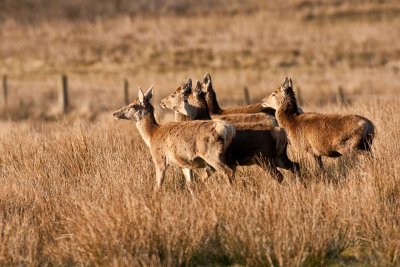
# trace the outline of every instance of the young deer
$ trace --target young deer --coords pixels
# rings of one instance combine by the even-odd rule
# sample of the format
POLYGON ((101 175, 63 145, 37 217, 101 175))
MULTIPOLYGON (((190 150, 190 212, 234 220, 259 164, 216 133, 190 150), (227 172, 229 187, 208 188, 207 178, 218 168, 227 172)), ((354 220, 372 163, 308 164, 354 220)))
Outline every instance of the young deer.
POLYGON ((165 170, 168 165, 173 165, 184 169, 185 176, 190 190, 191 173, 190 168, 204 167, 207 165, 212 166, 216 171, 220 173, 230 182, 233 175, 233 171, 227 164, 227 150, 235 136, 236 132, 234 127, 230 124, 222 121, 203 121, 173 122, 160 125, 156 122, 154 115, 154 109, 150 102, 153 92, 152 87, 144 94, 139 87, 138 98, 128 105, 113 113, 113 117, 117 119, 136 120, 136 125, 142 137, 149 148, 156 168, 156 190, 163 184, 165 170))
POLYGON ((355 115, 321 114, 308 112, 300 114, 298 111, 292 80, 286 77, 279 89, 272 93, 267 97, 262 100, 263 105, 269 106, 276 109, 276 117, 280 126, 284 128, 288 134, 290 142, 298 152, 304 150, 312 154, 321 169, 323 167, 322 156, 333 157, 338 157, 344 154, 359 150, 370 151, 372 142, 374 137, 374 126, 371 121, 363 117, 355 115))
MULTIPOLYGON (((273 126, 277 126, 278 124, 274 116, 269 114, 261 113, 243 113, 223 115, 211 115, 208 108, 206 110, 203 108, 195 109, 191 109, 192 112, 196 112, 196 114, 191 114, 187 116, 183 114, 174 108, 172 101, 175 103, 184 103, 184 97, 191 99, 192 97, 191 93, 192 91, 192 80, 190 79, 184 84, 176 89, 174 92, 160 102, 160 106, 164 108, 168 106, 175 111, 175 121, 186 121, 193 120, 193 118, 198 119, 204 120, 217 119, 227 121, 231 123, 250 123, 261 122, 273 126), (186 92, 187 96, 185 96, 186 92)), ((199 102, 192 101, 192 104, 198 104, 199 102)), ((210 85, 207 84, 202 87, 205 88, 210 85)))
MULTIPOLYGON (((236 136, 231 145, 230 166, 243 166, 256 164, 260 166, 280 182, 283 180, 283 175, 275 167, 279 167, 293 171, 299 169, 299 165, 290 161, 286 154, 287 140, 286 134, 282 128, 275 127, 268 122, 264 123, 233 123, 236 129, 236 136)), ((202 86, 200 82, 196 82, 196 88, 192 90, 190 79, 184 88, 179 88, 173 93, 162 100, 162 107, 172 109, 185 115, 194 120, 207 120, 211 119, 205 98, 205 94, 202 90, 202 86)))

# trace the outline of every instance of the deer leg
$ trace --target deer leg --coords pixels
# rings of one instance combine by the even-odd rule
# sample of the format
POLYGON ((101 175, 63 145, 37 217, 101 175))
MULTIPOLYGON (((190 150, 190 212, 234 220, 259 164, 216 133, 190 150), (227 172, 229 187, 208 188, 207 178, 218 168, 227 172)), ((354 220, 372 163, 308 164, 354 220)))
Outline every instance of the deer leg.
POLYGON ((233 179, 234 171, 226 164, 222 161, 218 160, 208 160, 207 163, 213 167, 216 171, 217 172, 222 174, 225 180, 227 180, 229 184, 231 184, 233 183, 233 179))
POLYGON ((210 178, 208 177, 210 177, 215 173, 215 169, 213 169, 213 167, 208 164, 206 164, 205 170, 205 174, 204 172, 200 177, 202 181, 203 182, 204 182, 210 178))
POLYGON ((323 165, 322 156, 320 155, 316 156, 318 155, 313 155, 313 157, 318 166, 320 170, 323 170, 323 165))
POLYGON ((295 174, 299 172, 300 172, 300 167, 299 163, 295 162, 293 162, 288 158, 286 154, 284 154, 274 158, 274 162, 277 167, 285 169, 290 171, 295 174))
POLYGON ((359 145, 361 141, 362 137, 358 134, 353 134, 345 143, 341 145, 340 149, 338 149, 338 152, 343 155, 346 154, 359 150, 359 145))
POLYGON ((186 182, 186 183, 190 184, 192 182, 193 176, 193 171, 189 168, 182 168, 182 172, 185 178, 186 182))
POLYGON ((161 186, 164 181, 165 176, 165 172, 167 165, 165 160, 166 159, 161 157, 159 158, 155 158, 153 157, 156 169, 156 182, 155 191, 158 191, 161 187, 161 186))
POLYGON ((187 168, 182 168, 182 171, 184 175, 186 180, 186 184, 189 191, 192 196, 193 194, 191 183, 193 178, 193 171, 191 169, 187 168))
POLYGON ((164 182, 165 174, 165 169, 167 168, 163 167, 156 167, 156 184, 155 191, 158 191, 161 187, 162 183, 164 182))
POLYGON ((259 163, 257 163, 257 164, 266 171, 267 175, 272 177, 272 178, 276 180, 280 183, 283 181, 284 177, 282 173, 278 170, 276 166, 272 161, 268 160, 263 164, 259 163))

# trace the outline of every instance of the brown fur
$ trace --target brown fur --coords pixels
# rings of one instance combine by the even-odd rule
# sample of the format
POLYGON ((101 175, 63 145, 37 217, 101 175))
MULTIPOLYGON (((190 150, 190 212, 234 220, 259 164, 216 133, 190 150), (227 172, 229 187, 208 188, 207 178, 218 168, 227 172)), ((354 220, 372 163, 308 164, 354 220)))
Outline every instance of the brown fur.
MULTIPOLYGON (((225 122, 219 121, 203 121, 173 122, 160 125, 155 120, 153 107, 149 102, 152 96, 152 90, 150 90, 144 95, 140 89, 139 94, 139 99, 115 112, 113 116, 117 119, 136 119, 136 125, 149 148, 156 167, 157 188, 159 188, 163 182, 165 169, 168 165, 172 165, 187 169, 200 167, 204 167, 208 164, 230 181, 234 171, 227 164, 226 152, 235 135, 235 130, 233 126, 225 122)), ((191 177, 185 177, 190 182, 191 177)))
POLYGON ((206 94, 205 97, 209 111, 211 115, 223 115, 243 113, 263 113, 274 116, 275 110, 269 107, 265 107, 260 103, 253 104, 239 107, 234 107, 222 109, 219 105, 215 91, 212 84, 211 75, 208 73, 206 73, 203 79, 203 87, 206 94))
POLYGON ((291 79, 286 78, 279 89, 274 92, 269 96, 263 99, 264 104, 277 107, 276 117, 280 126, 286 129, 290 141, 299 152, 304 150, 312 154, 317 160, 322 168, 321 156, 336 157, 355 151, 361 150, 365 150, 369 151, 374 137, 374 126, 371 121, 363 117, 356 115, 322 114, 309 112, 305 113, 299 113, 291 79))
MULTIPOLYGON (((271 174, 273 174, 280 182, 283 178, 282 174, 275 167, 279 167, 292 170, 299 168, 297 163, 294 163, 289 160, 286 153, 287 139, 285 132, 282 128, 277 127, 269 121, 265 122, 239 123, 233 123, 236 129, 236 136, 231 147, 231 151, 230 162, 231 166, 244 165, 259 165, 271 174)), ((187 90, 183 97, 177 97, 176 94, 184 94, 178 90, 162 100, 164 108, 173 108, 178 111, 184 113, 194 120, 209 120, 210 118, 207 104, 205 98, 204 93, 201 89, 201 84, 198 82, 195 89, 188 94, 189 86, 186 86, 187 90), (170 96, 175 94, 175 98, 170 96)), ((191 86, 191 80, 187 84, 191 86)))

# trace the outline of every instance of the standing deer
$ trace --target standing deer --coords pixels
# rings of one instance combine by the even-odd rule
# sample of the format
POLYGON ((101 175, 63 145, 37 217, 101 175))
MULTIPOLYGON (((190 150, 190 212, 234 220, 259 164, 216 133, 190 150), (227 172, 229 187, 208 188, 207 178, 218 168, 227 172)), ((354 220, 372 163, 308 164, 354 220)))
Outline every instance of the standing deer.
MULTIPOLYGON (((230 166, 237 166, 258 165, 280 182, 283 180, 283 175, 276 167, 287 169, 292 171, 299 170, 299 165, 290 161, 286 154, 287 140, 286 134, 282 128, 276 127, 269 122, 259 123, 261 122, 254 122, 252 123, 233 123, 236 129, 236 136, 231 145, 230 166)), ((161 101, 161 107, 172 109, 189 117, 193 120, 209 120, 211 119, 205 98, 205 94, 202 90, 202 84, 199 82, 196 83, 196 87, 193 91, 190 78, 188 82, 184 87, 179 88, 161 101)), ((237 114, 240 116, 244 114, 237 114)))
POLYGON ((320 168, 323 168, 322 156, 331 157, 337 157, 355 151, 370 151, 374 135, 374 126, 371 121, 363 117, 355 115, 322 114, 310 112, 300 113, 298 111, 296 98, 294 93, 292 80, 286 77, 278 89, 262 100, 263 105, 276 108, 276 117, 280 126, 284 128, 288 134, 290 142, 296 148, 298 152, 305 151, 313 155, 320 168))
POLYGON ((190 191, 191 173, 191 168, 205 167, 207 165, 211 166, 219 173, 221 173, 230 183, 234 172, 227 164, 227 151, 232 142, 236 133, 235 129, 231 124, 221 121, 201 121, 173 122, 160 125, 156 122, 154 115, 154 109, 150 102, 153 94, 152 86, 144 95, 139 87, 138 98, 128 105, 113 113, 113 117, 117 119, 136 120, 136 125, 143 139, 149 148, 156 168, 156 189, 159 189, 163 183, 165 171, 168 165, 173 165, 184 169, 185 177, 190 191))

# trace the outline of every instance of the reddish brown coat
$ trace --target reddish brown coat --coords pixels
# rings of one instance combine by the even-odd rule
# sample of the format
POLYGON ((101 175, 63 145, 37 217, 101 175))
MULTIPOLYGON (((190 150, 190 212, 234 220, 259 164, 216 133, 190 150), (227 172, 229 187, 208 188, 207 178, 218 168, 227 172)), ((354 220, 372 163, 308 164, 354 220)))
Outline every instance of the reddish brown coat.
MULTIPOLYGON (((159 188, 163 182, 165 169, 168 165, 172 165, 183 168, 188 169, 206 166, 206 164, 212 166, 216 171, 221 173, 224 177, 230 180, 233 174, 233 170, 227 165, 227 150, 233 140, 236 133, 235 129, 231 124, 221 121, 201 121, 173 122, 160 125, 156 122, 154 115, 154 109, 150 102, 152 95, 152 88, 145 95, 140 89, 139 94, 139 99, 115 112, 113 116, 117 119, 136 119, 136 125, 145 143, 149 146, 152 157, 156 167, 157 188, 159 188)), ((191 174, 185 178, 190 182, 191 174)))
POLYGON ((356 115, 322 114, 309 112, 303 113, 299 113, 291 79, 286 78, 279 88, 268 96, 262 100, 265 105, 276 107, 277 110, 276 115, 279 125, 287 131, 290 142, 299 152, 306 151, 312 154, 317 159, 320 166, 322 167, 321 156, 333 157, 337 157, 354 151, 365 150, 369 151, 374 137, 374 126, 372 122, 366 118, 356 115))

